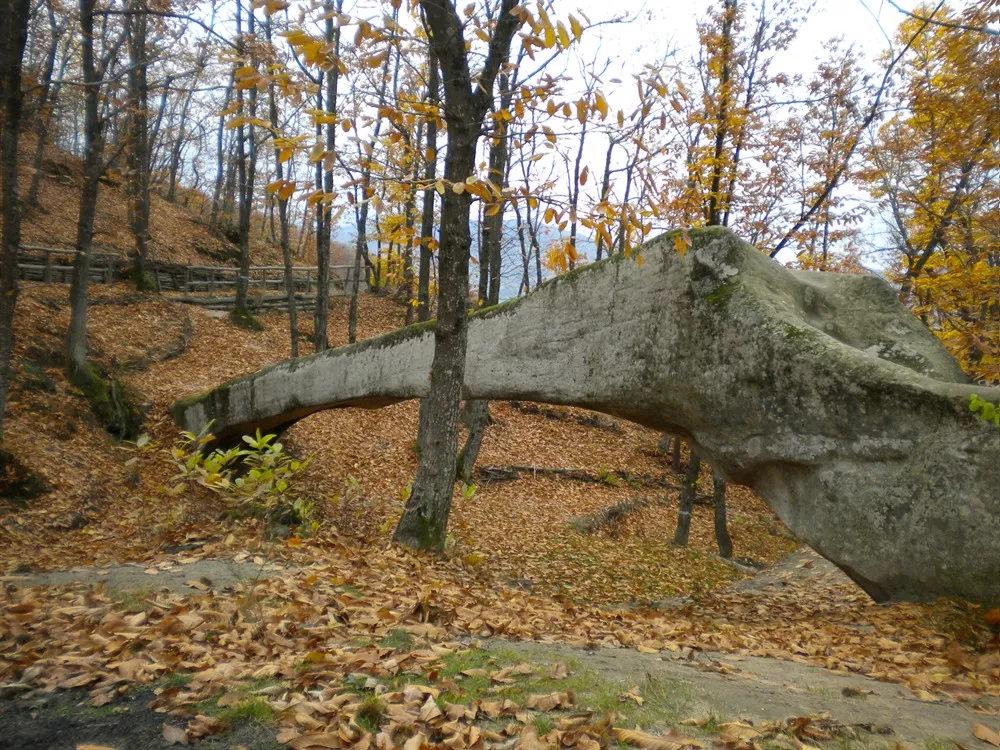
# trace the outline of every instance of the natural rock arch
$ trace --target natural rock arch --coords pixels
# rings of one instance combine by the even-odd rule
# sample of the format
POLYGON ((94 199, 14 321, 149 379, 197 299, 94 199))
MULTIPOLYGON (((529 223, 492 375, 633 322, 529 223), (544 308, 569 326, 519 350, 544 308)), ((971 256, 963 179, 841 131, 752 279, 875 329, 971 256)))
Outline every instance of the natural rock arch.
MULTIPOLYGON (((587 266, 543 285, 526 297, 474 314, 470 323, 465 388, 468 398, 528 400, 590 408, 684 437, 729 480, 755 488, 797 536, 840 567, 878 601, 952 595, 986 603, 1000 598, 1000 432, 969 412, 970 394, 1000 402, 1000 388, 973 387, 935 337, 898 302, 892 289, 877 277, 788 270, 725 230, 713 227, 691 233, 692 245, 682 258, 667 234, 642 247, 641 261, 616 258, 587 266)), ((195 432, 213 419, 213 432, 221 438, 280 428, 318 410, 347 406, 373 408, 427 395, 434 341, 432 324, 420 324, 350 346, 275 365, 174 405, 176 421, 195 432)))

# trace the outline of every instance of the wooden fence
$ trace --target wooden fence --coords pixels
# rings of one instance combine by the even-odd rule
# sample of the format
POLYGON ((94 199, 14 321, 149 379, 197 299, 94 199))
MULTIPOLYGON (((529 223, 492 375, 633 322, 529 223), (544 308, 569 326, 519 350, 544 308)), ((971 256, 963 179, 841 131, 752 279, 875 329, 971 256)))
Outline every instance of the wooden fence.
MULTIPOLYGON (((150 261, 145 264, 148 272, 152 274, 161 291, 192 293, 234 292, 239 268, 187 265, 150 261)), ((67 283, 71 281, 76 250, 23 245, 18 258, 18 279, 48 283, 67 283)), ((95 283, 110 283, 125 277, 130 263, 116 254, 91 252, 90 279, 95 283)), ((248 288, 262 292, 273 291, 285 292, 285 270, 283 266, 253 266, 249 268, 248 288)), ((360 281, 355 277, 353 265, 336 265, 330 267, 329 287, 331 296, 345 296, 353 293, 355 286, 359 283, 362 290, 367 288, 367 279, 362 275, 360 281)), ((292 277, 296 295, 312 295, 316 291, 318 270, 316 266, 297 266, 292 268, 292 277)))

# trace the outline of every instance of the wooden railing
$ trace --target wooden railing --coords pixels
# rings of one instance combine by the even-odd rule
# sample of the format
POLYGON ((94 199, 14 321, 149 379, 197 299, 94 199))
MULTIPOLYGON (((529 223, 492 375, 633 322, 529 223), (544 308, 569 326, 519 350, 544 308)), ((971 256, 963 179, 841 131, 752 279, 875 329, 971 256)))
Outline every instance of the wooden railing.
MULTIPOLYGON (((145 268, 153 276, 161 291, 175 291, 187 294, 235 291, 239 268, 175 264, 148 260, 145 268)), ((19 279, 47 283, 69 283, 72 277, 74 260, 78 251, 74 249, 49 248, 22 244, 17 263, 19 279)), ((95 283, 110 283, 125 277, 130 263, 115 253, 91 252, 90 279, 95 283)), ((256 290, 285 292, 285 270, 283 266, 253 266, 249 268, 248 288, 256 290)), ((353 265, 335 265, 330 267, 329 289, 332 296, 351 295, 358 281, 355 277, 353 265)), ((296 294, 312 295, 316 289, 318 270, 316 266, 297 266, 292 268, 292 277, 296 294)), ((360 289, 367 289, 367 279, 362 275, 360 282, 360 289)))

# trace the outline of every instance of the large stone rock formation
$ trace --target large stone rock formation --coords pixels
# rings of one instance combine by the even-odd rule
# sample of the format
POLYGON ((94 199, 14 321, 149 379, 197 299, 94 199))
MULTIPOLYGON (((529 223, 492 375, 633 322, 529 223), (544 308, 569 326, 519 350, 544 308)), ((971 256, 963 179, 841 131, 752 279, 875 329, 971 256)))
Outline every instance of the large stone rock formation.
MULTIPOLYGON (((692 232, 692 245, 681 258, 667 234, 642 247, 642 263, 616 257, 549 281, 524 298, 473 314, 470 325, 465 390, 468 398, 526 400, 585 407, 686 437, 728 480, 753 487, 797 536, 844 570, 877 600, 959 596, 986 603, 1000 599, 1000 431, 969 412, 970 395, 1000 402, 1000 389, 972 386, 936 338, 898 302, 892 289, 877 277, 788 270, 723 229, 692 232)), ((350 346, 279 364, 174 405, 177 422, 195 432, 211 420, 219 437, 279 429, 315 411, 343 406, 376 407, 428 394, 434 341, 431 327, 425 323, 350 346)))

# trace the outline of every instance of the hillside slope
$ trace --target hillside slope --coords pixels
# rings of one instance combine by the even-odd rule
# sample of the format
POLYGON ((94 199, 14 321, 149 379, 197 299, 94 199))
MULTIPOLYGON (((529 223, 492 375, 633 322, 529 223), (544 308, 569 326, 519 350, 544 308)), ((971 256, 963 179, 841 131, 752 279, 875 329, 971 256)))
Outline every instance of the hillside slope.
MULTIPOLYGON (((235 233, 211 229, 208 224, 210 203, 203 193, 178 186, 175 203, 168 202, 160 194, 160 186, 154 185, 151 191, 150 226, 150 260, 195 265, 234 265, 239 261, 235 233)), ((75 245, 82 175, 82 160, 51 146, 46 147, 37 208, 26 207, 22 221, 22 244, 56 248, 71 248, 75 245)), ((128 204, 123 176, 108 171, 101 180, 95 222, 94 251, 115 253, 127 258, 134 244, 128 221, 128 204)), ((269 228, 261 215, 255 215, 251 223, 251 264, 256 265, 281 265, 282 259, 280 247, 271 240, 269 228)), ((36 139, 25 132, 22 137, 19 155, 19 191, 24 202, 28 195, 36 152, 36 139)), ((315 262, 307 243, 303 243, 303 255, 294 261, 299 265, 310 265, 315 262)), ((346 249, 337 244, 333 263, 345 263, 346 249)), ((298 244, 298 233, 292 229, 293 253, 298 244)))

